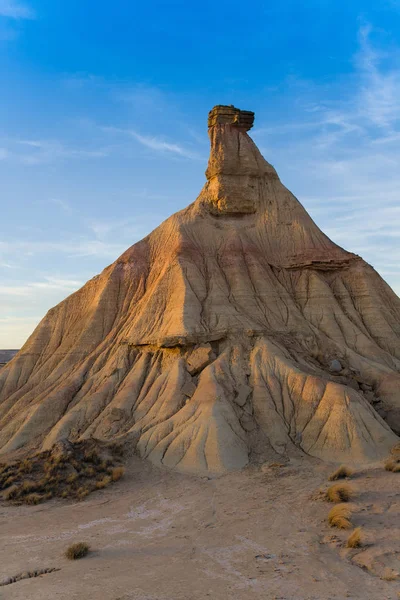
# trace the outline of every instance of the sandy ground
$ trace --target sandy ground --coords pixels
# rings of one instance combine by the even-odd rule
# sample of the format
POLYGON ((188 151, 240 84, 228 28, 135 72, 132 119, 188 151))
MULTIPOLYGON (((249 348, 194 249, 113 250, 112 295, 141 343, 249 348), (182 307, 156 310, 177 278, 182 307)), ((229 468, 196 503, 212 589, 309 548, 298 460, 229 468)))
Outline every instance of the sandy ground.
POLYGON ((385 581, 379 578, 385 566, 400 571, 400 474, 387 473, 381 467, 362 472, 353 480, 358 492, 354 524, 363 526, 368 546, 360 550, 345 550, 343 543, 349 533, 333 531, 325 524, 330 505, 323 501, 312 499, 318 489, 325 486, 332 468, 317 461, 304 458, 281 468, 251 468, 216 479, 189 477, 158 468, 133 457, 129 462, 125 479, 108 489, 94 493, 81 503, 54 501, 35 507, 0 505, 0 581, 22 572, 48 568, 58 568, 54 572, 0 587, 0 599, 63 600, 198 600, 203 599, 322 600, 347 598, 369 600, 399 599, 400 581, 385 581), (66 547, 76 541, 88 541, 93 550, 87 558, 77 561, 67 561, 63 556, 66 547))

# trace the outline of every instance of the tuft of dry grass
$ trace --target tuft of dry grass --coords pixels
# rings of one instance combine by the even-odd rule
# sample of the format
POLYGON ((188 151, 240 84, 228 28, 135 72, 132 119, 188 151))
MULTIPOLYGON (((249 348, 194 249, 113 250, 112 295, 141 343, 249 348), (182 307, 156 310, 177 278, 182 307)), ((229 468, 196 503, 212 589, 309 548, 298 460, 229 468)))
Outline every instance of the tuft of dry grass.
POLYGON ((96 482, 96 489, 102 489, 106 487, 110 484, 112 480, 110 476, 104 476, 103 479, 96 482))
POLYGON ((350 535, 347 540, 346 545, 347 548, 359 548, 363 546, 362 533, 362 527, 358 527, 354 529, 354 530, 350 535))
POLYGON ((96 471, 93 467, 89 466, 83 472, 83 474, 85 477, 92 478, 96 475, 96 471))
POLYGON ((80 559, 86 556, 90 552, 90 547, 87 543, 83 542, 79 542, 74 544, 67 548, 65 552, 65 557, 70 560, 75 560, 80 559))
POLYGON ((24 502, 29 505, 36 505, 40 503, 44 499, 40 494, 36 493, 33 493, 29 494, 25 497, 24 502))
POLYGON ((398 579, 399 573, 388 567, 386 567, 383 571, 381 577, 379 577, 383 580, 388 581, 393 581, 398 579))
POLYGON ((331 527, 335 527, 341 529, 351 529, 352 525, 350 518, 352 514, 352 510, 348 505, 344 504, 338 504, 329 511, 328 517, 328 521, 331 527))
POLYGON ((345 465, 342 465, 332 473, 329 477, 329 481, 333 481, 346 478, 350 478, 354 473, 354 471, 349 467, 345 465))
POLYGON ((89 487, 85 486, 81 486, 77 491, 77 496, 79 500, 83 500, 85 497, 89 495, 91 490, 89 487))
POLYGON ((346 483, 339 483, 329 487, 326 493, 326 499, 329 501, 334 503, 347 502, 354 498, 355 493, 353 487, 346 483))
POLYGON ((391 454, 396 456, 399 455, 400 455, 400 443, 397 443, 396 445, 392 447, 391 452, 391 454))
POLYGON ((120 466, 112 468, 111 473, 111 480, 114 482, 119 481, 123 476, 125 472, 125 468, 123 466, 120 466))
POLYGON ((13 485, 4 493, 4 499, 7 500, 12 500, 15 498, 16 498, 18 487, 19 486, 13 485))
POLYGON ((387 458, 384 465, 386 471, 395 472, 400 472, 400 455, 395 455, 397 456, 392 456, 387 458))
POLYGON ((21 473, 31 473, 33 468, 32 462, 27 459, 24 459, 19 465, 18 472, 21 473))

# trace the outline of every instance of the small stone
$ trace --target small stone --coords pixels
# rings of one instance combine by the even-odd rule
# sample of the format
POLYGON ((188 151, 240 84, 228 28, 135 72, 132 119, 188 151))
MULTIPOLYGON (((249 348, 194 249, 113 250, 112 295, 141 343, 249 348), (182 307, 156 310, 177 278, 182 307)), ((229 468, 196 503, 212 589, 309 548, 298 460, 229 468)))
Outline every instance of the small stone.
POLYGON ((242 407, 246 404, 247 399, 252 391, 251 387, 245 384, 241 385, 238 389, 238 394, 234 399, 235 403, 242 407))
POLYGON ((196 388, 195 384, 191 381, 187 381, 183 386, 182 389, 182 393, 186 396, 190 398, 192 397, 196 390, 196 388))
POLYGON ((213 352, 210 344, 204 344, 197 347, 190 355, 187 361, 187 366, 189 373, 193 375, 201 371, 204 367, 208 365, 214 357, 214 353, 213 352))
POLYGON ((361 382, 360 387, 363 391, 372 391, 372 389, 373 389, 371 385, 364 383, 362 383, 361 382))
POLYGON ((338 359, 335 359, 330 362, 329 369, 333 372, 338 372, 342 371, 343 368, 342 365, 338 359))

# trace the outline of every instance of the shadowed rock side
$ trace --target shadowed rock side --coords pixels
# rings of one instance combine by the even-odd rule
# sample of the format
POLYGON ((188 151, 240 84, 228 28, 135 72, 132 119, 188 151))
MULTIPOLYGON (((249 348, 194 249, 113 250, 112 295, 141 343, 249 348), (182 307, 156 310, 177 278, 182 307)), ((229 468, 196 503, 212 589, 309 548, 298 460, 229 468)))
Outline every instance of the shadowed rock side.
POLYGON ((341 249, 322 233, 293 195, 282 185, 274 168, 264 160, 248 134, 254 115, 231 107, 215 107, 208 118, 211 150, 206 184, 195 202, 166 221, 78 291, 49 311, 17 356, 0 371, 0 446, 2 454, 24 447, 48 447, 62 439, 76 440, 93 436, 103 440, 127 439, 153 462, 193 473, 220 473, 245 466, 251 460, 302 452, 333 461, 378 459, 385 456, 400 432, 400 300, 374 270, 357 256, 341 249))

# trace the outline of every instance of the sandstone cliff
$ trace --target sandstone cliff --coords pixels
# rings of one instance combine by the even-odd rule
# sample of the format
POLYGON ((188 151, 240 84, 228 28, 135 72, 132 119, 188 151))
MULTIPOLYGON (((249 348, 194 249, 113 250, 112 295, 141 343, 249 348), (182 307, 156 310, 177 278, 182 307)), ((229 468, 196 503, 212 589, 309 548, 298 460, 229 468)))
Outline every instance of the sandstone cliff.
POLYGON ((265 161, 247 132, 253 124, 254 113, 217 105, 209 114, 211 149, 206 183, 195 203, 171 217, 74 294, 49 311, 16 357, 0 371, 0 450, 3 454, 22 447, 49 447, 62 438, 129 439, 143 457, 157 463, 196 473, 220 473, 269 456, 303 452, 328 460, 368 460, 384 457, 400 431, 400 300, 375 271, 359 257, 340 248, 322 233, 295 197, 284 187, 273 167, 265 161))

